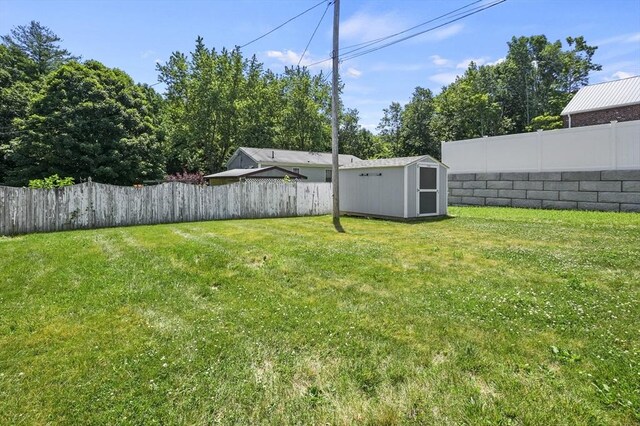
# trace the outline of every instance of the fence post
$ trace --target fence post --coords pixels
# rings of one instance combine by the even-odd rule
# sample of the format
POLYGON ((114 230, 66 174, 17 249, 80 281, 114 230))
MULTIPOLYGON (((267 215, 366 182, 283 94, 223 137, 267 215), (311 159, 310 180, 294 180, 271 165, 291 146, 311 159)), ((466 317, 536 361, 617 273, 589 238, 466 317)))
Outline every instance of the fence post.
POLYGON ((87 185, 88 183, 87 192, 88 200, 87 205, 88 213, 87 211, 88 217, 88 228, 92 230, 95 226, 95 211, 93 195, 94 191, 92 179, 91 177, 88 177, 87 185))

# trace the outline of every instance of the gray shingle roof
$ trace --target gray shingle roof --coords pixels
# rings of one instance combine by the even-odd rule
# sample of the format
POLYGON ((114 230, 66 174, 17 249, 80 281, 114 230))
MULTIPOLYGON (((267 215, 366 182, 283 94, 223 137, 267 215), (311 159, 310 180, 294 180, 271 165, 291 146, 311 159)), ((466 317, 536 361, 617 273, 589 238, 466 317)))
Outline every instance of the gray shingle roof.
POLYGON ((297 177, 301 178, 306 179, 306 176, 291 171, 277 166, 270 166, 266 167, 259 168, 239 169, 233 169, 220 172, 213 174, 206 175, 204 178, 222 178, 245 177, 262 177, 264 172, 278 171, 291 177, 297 177))
POLYGON ((402 157, 390 158, 371 160, 362 160, 353 162, 340 167, 342 169, 368 168, 375 167, 402 167, 413 163, 423 159, 427 159, 439 163, 441 163, 426 154, 422 156, 402 157))
POLYGON ((640 104, 640 76, 637 76, 628 78, 586 86, 580 89, 560 114, 565 115, 598 110, 627 105, 640 104))
MULTIPOLYGON (((240 150, 242 150, 256 162, 265 163, 272 163, 308 165, 332 165, 331 153, 321 153, 304 151, 282 150, 278 149, 260 148, 241 147, 240 150)), ((361 160, 359 158, 351 155, 339 154, 339 164, 341 165, 361 160)))

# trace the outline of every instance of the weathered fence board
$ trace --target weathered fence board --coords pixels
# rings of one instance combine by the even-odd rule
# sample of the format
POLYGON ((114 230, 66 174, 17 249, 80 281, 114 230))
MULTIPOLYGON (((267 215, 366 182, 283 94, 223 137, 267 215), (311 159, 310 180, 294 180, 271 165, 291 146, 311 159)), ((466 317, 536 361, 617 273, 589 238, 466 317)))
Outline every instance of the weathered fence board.
POLYGON ((0 186, 0 235, 12 235, 25 233, 135 225, 237 218, 283 217, 328 214, 331 210, 331 183, 255 181, 247 181, 220 186, 198 186, 174 182, 140 188, 115 186, 90 182, 52 190, 20 188, 0 186))

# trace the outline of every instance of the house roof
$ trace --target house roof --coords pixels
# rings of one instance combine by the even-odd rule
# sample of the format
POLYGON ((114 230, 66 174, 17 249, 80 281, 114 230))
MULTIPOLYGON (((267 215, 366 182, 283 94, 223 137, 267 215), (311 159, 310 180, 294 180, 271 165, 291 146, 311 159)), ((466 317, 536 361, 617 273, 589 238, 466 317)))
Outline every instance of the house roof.
POLYGON ((276 166, 270 166, 266 167, 249 169, 233 169, 217 173, 204 176, 207 179, 243 177, 252 177, 256 178, 261 177, 266 177, 271 178, 274 176, 259 176, 263 173, 269 171, 276 170, 280 171, 289 176, 300 179, 307 179, 307 177, 298 173, 276 166))
POLYGON ((368 160, 361 160, 350 163, 340 167, 342 169, 355 169, 362 168, 385 167, 403 167, 425 159, 429 160, 447 167, 447 166, 427 154, 422 156, 402 157, 368 160))
POLYGON ((640 104, 640 76, 636 76, 623 79, 586 86, 580 89, 564 109, 560 115, 565 115, 600 110, 629 105, 640 104))
MULTIPOLYGON (((256 162, 261 163, 278 163, 292 165, 332 165, 332 157, 331 153, 323 153, 303 151, 286 150, 263 148, 240 147, 234 154, 229 161, 230 163, 238 153, 242 151, 256 162)), ((345 164, 360 160, 359 158, 351 155, 339 154, 339 164, 345 164)))

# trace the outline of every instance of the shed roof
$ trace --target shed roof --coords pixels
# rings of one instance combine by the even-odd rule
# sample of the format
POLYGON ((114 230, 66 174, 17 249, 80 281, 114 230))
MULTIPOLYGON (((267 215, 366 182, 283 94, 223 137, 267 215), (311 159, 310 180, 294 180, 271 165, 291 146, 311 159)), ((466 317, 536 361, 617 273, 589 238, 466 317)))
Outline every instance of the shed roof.
POLYGON ((295 172, 276 166, 270 166, 266 167, 247 169, 233 169, 217 173, 204 176, 204 178, 211 179, 209 178, 214 178, 255 177, 260 177, 260 173, 261 174, 268 171, 277 170, 282 172, 292 177, 302 179, 306 179, 307 177, 295 172))
POLYGON ((352 163, 346 164, 340 167, 342 169, 355 169, 362 168, 385 167, 402 167, 426 159, 442 165, 447 168, 447 166, 427 154, 422 156, 402 157, 389 158, 370 160, 363 160, 355 161, 352 163))
MULTIPOLYGON (((255 161, 261 163, 274 163, 308 165, 332 165, 332 153, 324 153, 264 148, 240 147, 229 161, 230 161, 237 155, 240 150, 244 152, 255 161)), ((361 159, 351 155, 339 154, 339 164, 347 164, 361 159)))
POLYGON ((564 109, 560 115, 565 115, 600 110, 629 105, 640 104, 640 76, 636 76, 623 79, 586 86, 580 89, 564 109))

